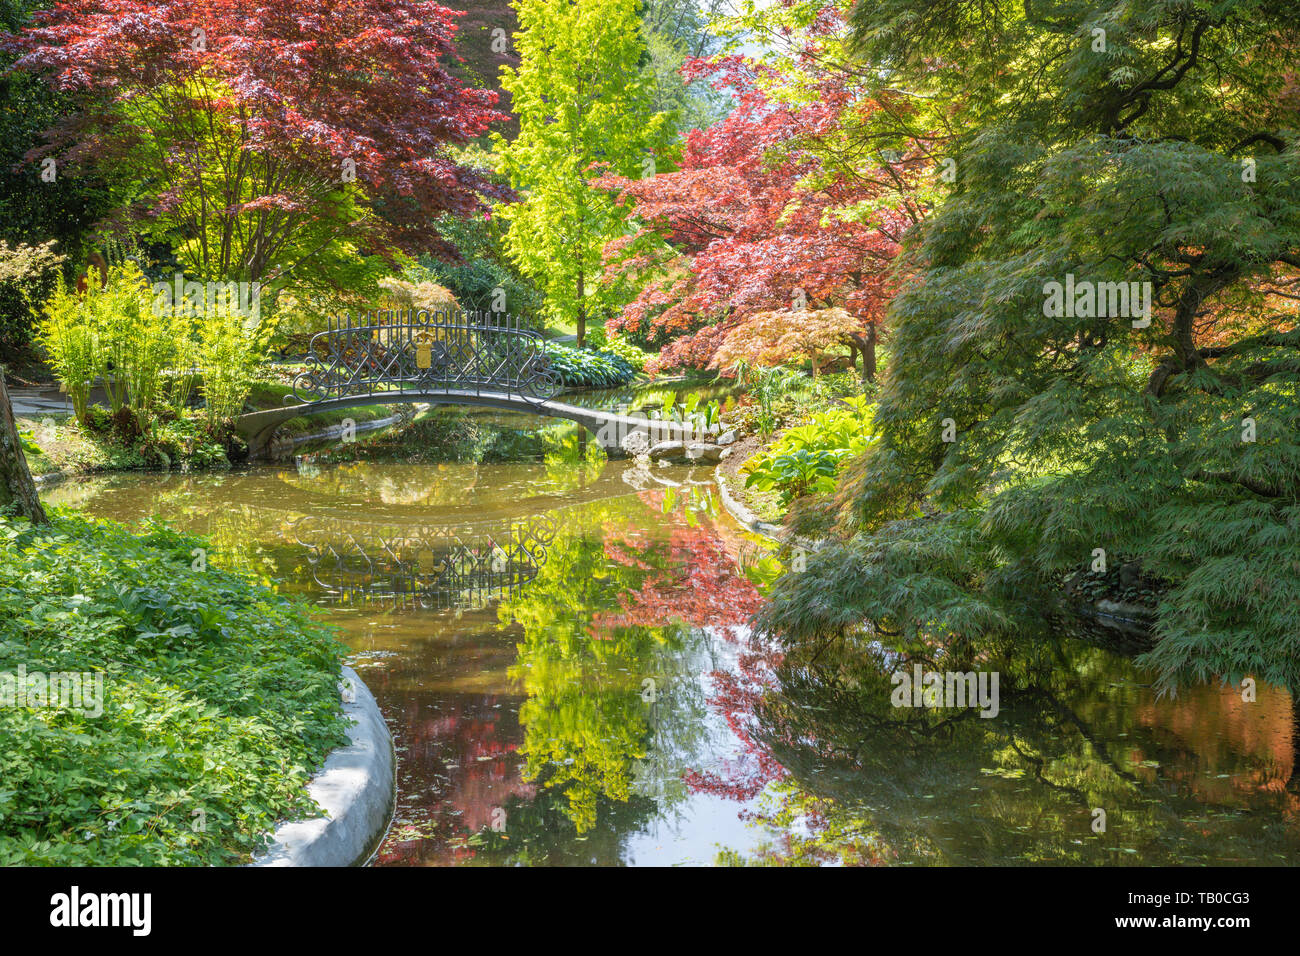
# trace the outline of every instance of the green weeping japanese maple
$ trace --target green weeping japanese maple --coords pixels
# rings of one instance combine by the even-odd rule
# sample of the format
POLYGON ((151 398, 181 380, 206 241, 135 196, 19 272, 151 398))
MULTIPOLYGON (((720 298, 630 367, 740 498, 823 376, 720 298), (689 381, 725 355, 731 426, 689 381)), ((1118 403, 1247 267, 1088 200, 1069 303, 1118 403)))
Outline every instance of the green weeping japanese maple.
POLYGON ((1100 554, 1167 584, 1155 614, 1154 649, 1144 656, 1167 689, 1180 680, 1253 677, 1294 687, 1300 684, 1300 292, 1300 42, 1293 3, 1274 0, 880 0, 858 5, 852 18, 860 54, 888 87, 916 98, 917 111, 882 118, 906 133, 908 124, 945 117, 942 137, 931 136, 937 173, 951 188, 933 217, 913 231, 902 260, 910 280, 892 305, 893 353, 875 420, 881 436, 839 491, 836 542, 781 581, 763 623, 793 642, 858 631, 944 646, 1016 636, 1051 607, 1068 572, 1089 572, 1100 554))

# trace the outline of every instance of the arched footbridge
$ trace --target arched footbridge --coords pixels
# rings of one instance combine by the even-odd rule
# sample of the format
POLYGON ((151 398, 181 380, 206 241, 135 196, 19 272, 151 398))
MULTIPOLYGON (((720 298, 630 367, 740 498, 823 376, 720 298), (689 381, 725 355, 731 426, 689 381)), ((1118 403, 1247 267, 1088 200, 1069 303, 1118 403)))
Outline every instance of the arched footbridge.
POLYGON ((267 454, 278 425, 298 416, 360 406, 413 402, 490 408, 570 420, 583 425, 612 457, 643 450, 658 440, 699 440, 701 432, 691 424, 581 407, 555 400, 562 385, 548 358, 545 339, 506 315, 406 310, 394 313, 377 312, 354 324, 350 316, 330 321, 328 329, 313 336, 304 371, 297 375, 285 406, 246 413, 236 421, 253 457, 267 454))

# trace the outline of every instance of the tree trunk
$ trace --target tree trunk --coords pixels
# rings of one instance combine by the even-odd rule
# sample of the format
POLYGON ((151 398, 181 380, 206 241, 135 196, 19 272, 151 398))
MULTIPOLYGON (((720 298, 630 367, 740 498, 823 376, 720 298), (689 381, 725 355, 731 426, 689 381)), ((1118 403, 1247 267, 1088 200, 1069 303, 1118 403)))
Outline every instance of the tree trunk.
POLYGON ((876 346, 877 342, 877 324, 873 321, 869 327, 867 341, 863 355, 863 383, 873 383, 877 370, 876 346))
POLYGON ((873 382, 877 371, 876 349, 877 337, 877 326, 875 322, 870 322, 865 334, 856 334, 851 337, 852 343, 862 353, 862 380, 864 385, 873 382))
POLYGON ((576 345, 579 350, 583 347, 585 339, 586 313, 583 296, 585 287, 583 269, 579 266, 576 282, 576 288, 578 307, 576 321, 576 345))
POLYGON ((1291 691, 1292 703, 1292 725, 1291 729, 1292 757, 1293 762, 1289 779, 1286 786, 1291 792, 1300 793, 1300 689, 1291 691))
POLYGON ((41 504, 18 436, 3 372, 0 369, 0 509, 16 504, 20 514, 28 518, 32 524, 46 524, 48 520, 41 504))

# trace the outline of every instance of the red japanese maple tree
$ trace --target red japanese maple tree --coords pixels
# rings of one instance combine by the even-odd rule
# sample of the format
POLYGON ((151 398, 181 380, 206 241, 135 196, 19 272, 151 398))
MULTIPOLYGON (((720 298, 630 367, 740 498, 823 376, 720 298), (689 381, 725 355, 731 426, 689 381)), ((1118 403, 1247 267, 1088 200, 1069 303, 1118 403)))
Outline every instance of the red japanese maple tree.
POLYGON ((35 71, 61 90, 77 91, 82 109, 49 134, 49 144, 28 159, 49 153, 70 166, 101 162, 132 175, 131 211, 179 240, 182 259, 199 275, 265 279, 320 256, 341 239, 373 254, 438 246, 433 220, 445 213, 464 215, 481 209, 483 197, 501 198, 505 193, 449 155, 448 146, 469 142, 499 118, 493 92, 465 88, 445 65, 455 58, 453 12, 429 0, 69 0, 34 14, 32 26, 2 40, 6 49, 19 55, 12 69, 35 71))
POLYGON ((710 76, 717 87, 732 91, 737 105, 723 122, 688 136, 678 170, 639 181, 607 176, 599 181, 632 205, 632 218, 642 226, 636 233, 609 244, 605 255, 612 270, 646 279, 637 298, 609 323, 610 331, 637 330, 664 347, 659 360, 663 366, 706 366, 729 333, 756 315, 791 309, 841 307, 860 320, 859 331, 846 335, 845 344, 863 356, 865 377, 874 373, 876 330, 892 288, 889 268, 905 229, 919 219, 920 207, 892 196, 901 195, 920 173, 917 164, 902 160, 886 171, 847 170, 828 163, 823 147, 850 117, 858 121, 878 105, 858 98, 844 76, 827 70, 816 74, 817 99, 796 107, 772 100, 759 82, 771 69, 737 55, 710 61, 693 61, 683 71, 694 77, 710 76))

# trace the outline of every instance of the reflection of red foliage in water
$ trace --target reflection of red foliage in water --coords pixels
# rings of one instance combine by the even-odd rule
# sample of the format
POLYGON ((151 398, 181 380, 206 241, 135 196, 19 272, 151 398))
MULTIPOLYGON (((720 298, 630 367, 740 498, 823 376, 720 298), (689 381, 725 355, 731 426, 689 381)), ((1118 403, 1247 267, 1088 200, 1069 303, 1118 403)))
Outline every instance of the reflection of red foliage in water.
MULTIPOLYGON (((1141 701, 1136 712, 1141 725, 1151 729, 1163 747, 1161 776, 1178 781, 1203 800, 1230 804, 1235 797, 1273 796, 1282 814, 1292 818, 1300 813, 1300 795, 1289 783, 1300 778, 1297 772, 1298 748, 1295 734, 1300 733, 1292 701, 1286 691, 1260 684, 1257 701, 1243 702, 1240 687, 1208 685, 1184 688, 1176 699, 1141 701)), ((1130 762, 1137 765, 1148 755, 1139 750, 1130 755, 1130 762)), ((1154 779, 1154 772, 1142 767, 1138 772, 1154 779)))
MULTIPOLYGON (((621 627, 658 627, 673 619, 695 627, 713 627, 730 642, 738 641, 741 629, 737 622, 747 620, 763 602, 755 586, 739 570, 722 543, 712 531, 703 527, 675 527, 669 536, 669 569, 647 575, 640 589, 620 596, 621 613, 603 613, 596 616, 592 625, 594 635, 621 627)), ((605 556, 611 561, 648 570, 650 566, 615 542, 606 543, 605 556)))
MULTIPOLYGON (((766 651, 744 650, 739 655, 736 672, 714 671, 711 675, 715 690, 708 700, 709 706, 720 712, 740 743, 747 760, 729 762, 719 771, 689 771, 682 777, 691 791, 709 793, 740 801, 751 800, 770 782, 785 777, 785 771, 765 746, 754 739, 755 713, 763 698, 776 688, 774 670, 780 654, 773 648, 766 651)), ((754 642, 751 637, 744 642, 752 646, 754 642)))
MULTIPOLYGON (((736 670, 711 672, 714 689, 707 704, 721 714, 739 741, 746 759, 730 762, 719 771, 686 771, 684 781, 692 791, 711 793, 742 801, 753 798, 768 782, 784 777, 784 769, 752 735, 756 708, 764 696, 776 686, 775 669, 782 655, 774 645, 758 640, 740 623, 751 617, 764 600, 754 585, 744 576, 714 528, 677 525, 670 532, 668 569, 648 575, 640 589, 620 596, 620 612, 597 615, 592 624, 593 637, 621 627, 656 627, 674 619, 693 627, 708 628, 738 649, 736 670)), ((608 560, 648 570, 648 564, 613 541, 604 548, 608 560)))
POLYGON ((476 851, 462 843, 464 837, 491 825, 493 812, 513 797, 532 799, 536 788, 520 779, 517 741, 508 738, 519 731, 508 721, 502 721, 499 707, 507 701, 495 695, 466 696, 433 709, 420 697, 387 698, 384 687, 375 689, 385 712, 391 714, 389 703, 402 708, 400 716, 389 718, 396 742, 403 750, 399 766, 399 818, 416 823, 419 835, 403 840, 397 831, 387 839, 379 857, 380 864, 454 863, 473 857, 476 851))

